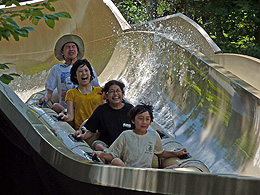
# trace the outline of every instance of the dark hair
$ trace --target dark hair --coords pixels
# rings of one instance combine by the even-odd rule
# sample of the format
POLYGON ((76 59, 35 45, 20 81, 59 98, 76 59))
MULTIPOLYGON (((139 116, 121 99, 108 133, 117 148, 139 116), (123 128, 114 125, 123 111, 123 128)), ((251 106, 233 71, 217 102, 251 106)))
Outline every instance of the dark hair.
POLYGON ((73 65, 70 72, 70 78, 73 84, 77 85, 79 84, 77 79, 76 76, 76 72, 80 66, 85 65, 87 66, 90 72, 91 78, 90 76, 90 81, 92 81, 95 77, 93 73, 93 72, 92 68, 90 64, 86 59, 81 59, 83 60, 77 60, 73 65))
POLYGON ((121 82, 116 80, 110 80, 112 81, 108 81, 105 85, 102 90, 102 92, 106 93, 104 94, 108 93, 110 86, 115 85, 119 86, 122 92, 123 93, 124 93, 124 89, 125 85, 121 82))
POLYGON ((141 114, 147 111, 148 111, 149 114, 151 119, 151 123, 153 120, 153 106, 144 104, 144 103, 141 104, 136 106, 130 109, 129 114, 130 120, 131 122, 134 121, 135 118, 137 114, 141 114))

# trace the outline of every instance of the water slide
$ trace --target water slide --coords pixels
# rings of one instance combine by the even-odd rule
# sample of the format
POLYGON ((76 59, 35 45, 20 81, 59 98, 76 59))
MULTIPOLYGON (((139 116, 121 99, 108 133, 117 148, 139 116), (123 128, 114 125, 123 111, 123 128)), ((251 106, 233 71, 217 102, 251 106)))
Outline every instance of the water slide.
POLYGON ((58 63, 54 56, 53 48, 57 39, 64 34, 73 33, 82 37, 85 43, 86 50, 85 57, 90 61, 98 75, 101 84, 111 79, 118 79, 123 81, 127 87, 125 97, 133 104, 144 102, 154 105, 155 111, 155 121, 171 134, 199 159, 207 165, 211 173, 176 173, 176 179, 181 181, 180 186, 182 194, 188 194, 194 190, 203 194, 255 194, 260 192, 259 183, 260 170, 259 125, 260 120, 259 81, 259 60, 248 56, 222 53, 220 48, 216 45, 202 28, 193 21, 182 14, 178 14, 155 20, 141 25, 130 26, 110 0, 61 0, 54 4, 57 11, 67 11, 72 15, 72 19, 62 19, 56 23, 55 29, 48 29, 45 24, 41 23, 35 28, 38 32, 32 32, 28 38, 23 38, 20 42, 2 40, 0 50, 1 62, 16 63, 10 70, 17 72, 23 76, 15 80, 10 86, 22 100, 26 101, 30 94, 42 89, 49 69, 53 65, 58 63), (184 186, 190 186, 189 191, 184 186), (189 178, 193 178, 192 182, 189 178))

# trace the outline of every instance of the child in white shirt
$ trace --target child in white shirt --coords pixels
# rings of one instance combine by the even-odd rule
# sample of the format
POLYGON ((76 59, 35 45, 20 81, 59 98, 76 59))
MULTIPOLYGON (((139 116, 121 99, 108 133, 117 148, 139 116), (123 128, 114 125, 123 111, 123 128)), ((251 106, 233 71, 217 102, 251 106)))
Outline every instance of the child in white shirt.
MULTIPOLYGON (((185 148, 181 150, 177 151, 168 151, 163 149, 160 136, 156 131, 150 130, 148 128, 150 124, 153 120, 152 106, 141 104, 143 105, 138 105, 132 108, 129 113, 131 122, 136 126, 133 130, 129 130, 122 132, 109 148, 104 151, 94 151, 93 154, 97 154, 98 157, 106 160, 113 165, 120 166, 137 167, 148 168, 152 167, 152 160, 154 154, 161 158, 167 158, 175 156, 179 156, 189 154, 185 148)), ((173 168, 177 168, 174 165, 173 168)))

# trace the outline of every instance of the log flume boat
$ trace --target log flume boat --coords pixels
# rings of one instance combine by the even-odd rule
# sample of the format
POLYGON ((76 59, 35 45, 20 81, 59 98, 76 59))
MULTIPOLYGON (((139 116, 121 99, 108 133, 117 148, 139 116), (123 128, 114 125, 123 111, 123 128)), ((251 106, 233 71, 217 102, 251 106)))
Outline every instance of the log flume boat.
MULTIPOLYGON (((144 194, 148 193, 169 194, 254 194, 260 193, 259 178, 260 173, 259 142, 259 92, 258 72, 259 60, 248 56, 221 53, 221 49, 214 43, 203 29, 184 15, 177 14, 131 27, 110 0, 62 0, 54 4, 57 11, 68 11, 72 16, 72 20, 62 20, 58 22, 55 29, 47 29, 43 24, 39 24, 29 38, 18 42, 1 40, 0 56, 3 62, 16 63, 10 67, 23 76, 8 86, 0 83, 1 139, 7 139, 29 157, 33 164, 36 172, 43 184, 44 192, 51 194, 74 194, 78 193, 101 194, 144 194), (155 122, 150 127, 154 129, 160 128, 163 132, 161 136, 164 147, 172 150, 185 146, 191 154, 189 157, 175 158, 168 160, 154 160, 153 168, 149 169, 115 167, 98 162, 89 155, 92 151, 87 142, 73 139, 73 129, 65 122, 56 120, 55 114, 51 109, 39 106, 37 102, 42 93, 42 87, 49 69, 52 65, 57 64, 53 52, 54 43, 61 35, 70 33, 77 34, 84 39, 86 51, 85 57, 90 61, 98 75, 101 85, 111 79, 118 79, 123 81, 127 86, 125 98, 134 104, 145 101, 155 106, 155 122), (178 164, 182 168, 173 171, 161 169, 169 164, 178 164)), ((0 183, 6 183, 3 177, 0 183)), ((13 192, 9 189, 3 193, 13 192)))

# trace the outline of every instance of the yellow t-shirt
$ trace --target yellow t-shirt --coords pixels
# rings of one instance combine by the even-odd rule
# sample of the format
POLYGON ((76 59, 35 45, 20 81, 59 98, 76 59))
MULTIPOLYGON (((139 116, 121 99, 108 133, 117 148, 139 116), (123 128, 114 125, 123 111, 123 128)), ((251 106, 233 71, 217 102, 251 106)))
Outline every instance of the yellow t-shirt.
POLYGON ((103 96, 101 90, 103 89, 100 87, 94 87, 94 88, 90 94, 83 94, 80 92, 79 92, 77 88, 72 89, 68 90, 66 95, 65 102, 67 103, 68 100, 72 101, 74 106, 74 113, 75 129, 77 130, 84 121, 89 118, 97 107, 103 103, 103 96))

